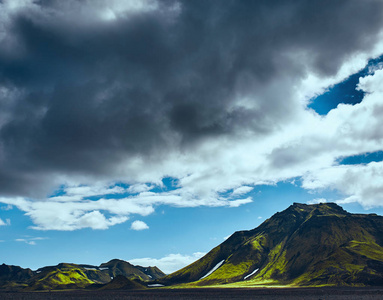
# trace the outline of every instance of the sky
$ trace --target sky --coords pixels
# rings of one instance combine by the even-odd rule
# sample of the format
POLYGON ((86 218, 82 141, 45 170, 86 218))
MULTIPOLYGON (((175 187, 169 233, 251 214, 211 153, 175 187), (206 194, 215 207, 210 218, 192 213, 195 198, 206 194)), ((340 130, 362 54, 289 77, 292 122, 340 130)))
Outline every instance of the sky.
POLYGON ((63 262, 99 265, 117 257, 144 266, 155 265, 168 274, 199 258, 236 231, 253 229, 275 213, 285 209, 294 202, 307 203, 336 202, 351 213, 383 213, 383 0, 339 0, 233 1, 119 0, 0 0, 0 262, 34 269, 63 262))

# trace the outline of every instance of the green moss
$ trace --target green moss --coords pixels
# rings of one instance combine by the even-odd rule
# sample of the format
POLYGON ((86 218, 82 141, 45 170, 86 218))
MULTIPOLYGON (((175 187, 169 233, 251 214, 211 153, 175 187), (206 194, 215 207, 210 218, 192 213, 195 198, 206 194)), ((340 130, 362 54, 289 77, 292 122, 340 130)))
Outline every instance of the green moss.
POLYGON ((95 282, 89 279, 88 278, 81 269, 72 267, 65 267, 60 269, 56 269, 48 273, 43 277, 36 282, 35 285, 44 289, 49 288, 56 288, 60 286, 74 285, 80 287, 84 287, 95 282))
POLYGON ((368 274, 373 275, 377 274, 374 270, 367 268, 367 260, 370 259, 381 261, 383 257, 383 248, 378 245, 374 242, 362 242, 353 240, 338 249, 325 260, 316 264, 307 272, 295 280, 294 283, 298 285, 309 285, 322 286, 326 285, 331 286, 347 285, 354 286, 362 286, 366 283, 365 278, 369 276, 368 274))
POLYGON ((267 244, 267 239, 264 234, 260 234, 253 239, 251 241, 252 247, 253 245, 254 250, 263 251, 267 244))
POLYGON ((249 272, 249 271, 253 264, 253 261, 244 261, 246 262, 242 262, 239 264, 235 265, 231 263, 226 263, 219 268, 215 271, 209 276, 201 280, 201 281, 206 282, 213 282, 211 281, 223 282, 228 283, 226 282, 231 282, 234 280, 238 280, 243 279, 244 274, 250 273, 249 272))
POLYGON ((285 243, 284 241, 275 246, 269 253, 268 257, 268 261, 266 265, 259 272, 252 281, 266 282, 264 281, 270 282, 270 281, 274 282, 274 280, 280 278, 284 272, 287 263, 286 258, 286 251, 282 249, 285 243))
POLYGON ((347 245, 347 249, 351 251, 360 255, 362 255, 371 259, 377 260, 379 261, 383 259, 383 247, 380 246, 373 241, 365 242, 364 242, 353 240, 347 245))

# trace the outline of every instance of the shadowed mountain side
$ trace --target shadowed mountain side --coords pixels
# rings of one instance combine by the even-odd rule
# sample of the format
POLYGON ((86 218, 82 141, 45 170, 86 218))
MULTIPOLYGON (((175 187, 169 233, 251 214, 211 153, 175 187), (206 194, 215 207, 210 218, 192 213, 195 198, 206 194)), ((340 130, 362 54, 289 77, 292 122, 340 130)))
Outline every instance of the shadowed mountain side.
POLYGON ((134 280, 131 280, 126 277, 122 275, 117 275, 112 281, 100 288, 98 289, 101 290, 125 290, 140 289, 144 289, 147 287, 142 284, 134 280))
POLYGON ((10 289, 17 288, 21 288, 27 286, 26 283, 29 279, 33 277, 34 274, 32 270, 28 269, 24 269, 18 266, 15 266, 3 264, 1 265, 0 266, 0 288, 6 288, 10 289))
POLYGON ((295 203, 287 209, 276 214, 253 230, 236 232, 224 242, 210 251, 207 255, 190 265, 155 282, 170 285, 185 283, 191 286, 200 286, 235 283, 242 286, 269 285, 297 285, 301 286, 310 285, 359 285, 383 285, 383 217, 375 215, 350 214, 337 205, 332 203, 309 205, 295 203))
POLYGON ((156 267, 148 267, 134 266, 128 262, 121 260, 115 259, 105 263, 101 264, 99 268, 103 270, 108 270, 109 276, 114 278, 118 275, 122 275, 128 278, 132 279, 136 278, 142 281, 148 281, 160 278, 166 275, 161 270, 156 267))

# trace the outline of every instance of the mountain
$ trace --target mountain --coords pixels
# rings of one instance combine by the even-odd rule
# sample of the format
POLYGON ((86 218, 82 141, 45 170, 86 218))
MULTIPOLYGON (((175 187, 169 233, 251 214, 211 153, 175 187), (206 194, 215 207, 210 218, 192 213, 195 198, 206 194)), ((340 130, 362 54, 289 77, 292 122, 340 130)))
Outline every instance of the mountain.
POLYGON ((135 266, 125 261, 115 259, 100 265, 99 269, 104 270, 108 270, 109 277, 115 277, 118 275, 122 275, 130 279, 138 279, 142 281, 149 281, 163 277, 165 274, 161 270, 156 267, 147 267, 135 266))
POLYGON ((24 269, 18 266, 15 266, 3 264, 1 265, 0 266, 0 288, 1 288, 7 289, 18 288, 26 286, 25 282, 31 278, 32 278, 34 274, 32 270, 28 269, 24 269))
POLYGON ((117 275, 112 281, 100 288, 100 290, 125 290, 140 289, 144 289, 147 287, 141 283, 134 280, 131 280, 126 277, 122 275, 117 275))
POLYGON ((96 282, 90 279, 89 279, 84 269, 74 264, 70 264, 62 263, 56 266, 45 267, 37 270, 35 275, 28 281, 28 290, 39 290, 58 289, 62 289, 83 288, 96 282))
MULTIPOLYGON (((157 279, 165 275, 161 270, 156 267, 148 267, 134 266, 126 261, 114 259, 99 266, 62 263, 55 266, 49 266, 41 268, 35 271, 14 266, 8 266, 4 264, 0 266, 0 288, 5 289, 14 289, 37 290, 60 289, 76 289, 90 287, 97 288, 109 283, 116 277, 121 276, 130 280, 135 280, 141 282, 157 279)), ((139 285, 136 281, 134 284, 139 285)))
POLYGON ((383 217, 373 214, 350 214, 334 203, 328 203, 313 205, 308 205, 295 203, 284 211, 277 213, 253 230, 236 232, 231 237, 194 263, 176 272, 157 280, 156 283, 167 285, 185 284, 189 286, 201 286, 227 284, 239 286, 282 285, 305 286, 360 286, 383 285, 383 217))

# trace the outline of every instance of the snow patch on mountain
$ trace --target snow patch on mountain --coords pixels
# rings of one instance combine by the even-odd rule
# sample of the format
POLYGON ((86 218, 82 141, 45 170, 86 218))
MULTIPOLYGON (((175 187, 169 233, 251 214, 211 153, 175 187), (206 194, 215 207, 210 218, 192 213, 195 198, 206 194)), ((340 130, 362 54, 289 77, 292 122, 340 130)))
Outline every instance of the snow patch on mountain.
POLYGON ((253 272, 245 276, 244 279, 245 280, 255 274, 259 269, 255 269, 253 272))
POLYGON ((224 262, 224 260, 223 260, 219 262, 214 268, 210 270, 207 274, 200 278, 200 280, 205 278, 209 276, 210 275, 220 267, 224 262))
POLYGON ((149 284, 148 287, 162 287, 165 285, 159 284, 149 284))

